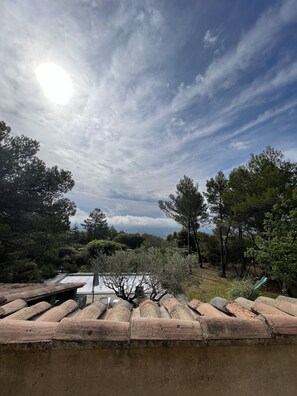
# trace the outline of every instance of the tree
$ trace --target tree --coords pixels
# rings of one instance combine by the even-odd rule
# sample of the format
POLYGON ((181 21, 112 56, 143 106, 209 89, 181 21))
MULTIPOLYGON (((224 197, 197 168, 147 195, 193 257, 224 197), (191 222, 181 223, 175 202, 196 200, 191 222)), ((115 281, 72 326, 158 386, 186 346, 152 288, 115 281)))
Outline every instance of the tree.
POLYGON ((86 230, 88 237, 90 241, 96 239, 107 239, 109 234, 109 230, 105 214, 98 208, 95 208, 90 214, 88 219, 84 220, 84 223, 81 224, 86 230))
POLYGON ((167 216, 173 219, 187 229, 188 233, 188 253, 191 254, 191 246, 190 242, 191 238, 191 231, 193 235, 200 265, 201 268, 203 264, 197 231, 202 223, 206 220, 207 216, 206 207, 203 196, 199 191, 198 183, 195 185, 192 179, 186 176, 184 176, 179 182, 176 187, 176 194, 169 194, 169 201, 164 201, 160 200, 158 203, 160 208, 165 214, 167 216))
POLYGON ((256 236, 256 247, 248 249, 247 256, 254 258, 269 275, 274 279, 282 283, 282 290, 284 294, 287 294, 290 288, 297 279, 297 188, 292 191, 291 198, 283 198, 280 203, 275 205, 271 213, 267 213, 264 222, 264 230, 260 234, 256 236))
POLYGON ((21 280, 17 272, 26 266, 32 268, 32 263, 37 265, 31 273, 31 280, 36 278, 37 274, 48 272, 46 268, 40 270, 45 264, 49 268, 57 257, 58 246, 62 239, 62 234, 69 229, 69 216, 75 215, 75 204, 62 196, 75 186, 70 172, 58 169, 57 166, 49 168, 37 156, 40 144, 36 141, 24 136, 11 136, 11 129, 4 122, 0 122, 0 237, 1 255, 0 262, 5 269, 1 272, 3 281, 21 280))
POLYGON ((271 147, 267 147, 263 152, 257 155, 252 154, 248 164, 232 170, 229 177, 229 189, 226 194, 226 198, 232 206, 232 214, 237 223, 243 225, 249 232, 262 232, 264 228, 265 213, 270 212, 275 204, 279 202, 280 198, 289 194, 296 185, 297 181, 297 175, 296 164, 285 160, 283 153, 271 147))
POLYGON ((113 290, 118 297, 127 301, 135 306, 137 299, 144 297, 146 294, 152 301, 158 301, 168 293, 173 293, 181 291, 181 284, 187 275, 192 256, 185 258, 176 253, 172 254, 164 254, 158 249, 151 248, 147 251, 135 252, 137 251, 118 251, 114 254, 110 256, 99 254, 96 259, 92 260, 94 270, 98 272, 105 286, 113 290))
POLYGON ((111 240, 116 237, 119 233, 114 226, 111 226, 109 229, 109 237, 111 240))
POLYGON ((142 237, 139 233, 133 234, 128 233, 124 232, 120 232, 113 240, 118 243, 126 245, 128 249, 135 249, 140 247, 144 240, 143 235, 142 237))
MULTIPOLYGON (((268 146, 263 152, 257 155, 252 154, 249 162, 245 165, 239 167, 232 170, 229 176, 229 188, 225 195, 225 199, 229 203, 230 207, 233 226, 238 229, 238 236, 241 246, 242 252, 246 248, 244 235, 248 235, 251 240, 254 244, 256 234, 264 232, 264 222, 266 213, 271 212, 274 206, 283 198, 291 194, 293 189, 297 184, 297 172, 296 164, 286 160, 281 152, 268 146)), ((246 270, 245 255, 242 256, 240 276, 243 276, 246 270)))
POLYGON ((217 175, 206 182, 207 192, 203 194, 205 195, 208 201, 211 213, 212 213, 214 223, 217 227, 219 239, 220 249, 221 276, 226 277, 227 255, 227 246, 228 238, 230 230, 230 221, 228 222, 230 215, 230 208, 225 199, 225 194, 228 189, 228 181, 222 171, 219 171, 217 175))
POLYGON ((122 250, 126 246, 121 244, 114 241, 106 240, 93 240, 86 245, 86 249, 91 257, 95 257, 99 255, 99 254, 112 255, 118 250, 122 250))

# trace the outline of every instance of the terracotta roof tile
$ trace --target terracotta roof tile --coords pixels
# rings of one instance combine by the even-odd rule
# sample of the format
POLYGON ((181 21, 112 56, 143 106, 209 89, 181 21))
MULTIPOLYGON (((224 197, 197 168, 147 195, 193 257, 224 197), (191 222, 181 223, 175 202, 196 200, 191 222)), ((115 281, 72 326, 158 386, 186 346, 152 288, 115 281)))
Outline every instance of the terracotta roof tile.
POLYGON ((36 321, 49 322, 58 322, 60 321, 69 314, 78 309, 78 305, 76 301, 70 299, 58 306, 52 308, 47 311, 37 318, 36 321))
POLYGON ((23 308, 5 317, 2 321, 19 320, 28 320, 33 318, 39 314, 40 314, 46 311, 52 307, 48 302, 42 301, 32 306, 23 308))
POLYGON ((265 303, 255 301, 255 302, 252 307, 252 311, 258 314, 267 315, 277 315, 288 316, 287 314, 280 310, 265 303))
POLYGON ((131 340, 203 340, 202 332, 200 323, 190 320, 181 320, 171 319, 171 320, 155 318, 148 321, 143 318, 132 320, 131 327, 131 340))
POLYGON ((8 321, 0 320, 0 343, 6 344, 9 343, 17 343, 40 342, 48 342, 52 340, 56 329, 59 323, 47 323, 49 322, 40 323, 32 321, 23 320, 13 321, 8 321))
POLYGON ((159 318, 162 316, 161 313, 160 309, 158 305, 152 301, 148 300, 147 300, 142 303, 141 303, 139 307, 140 315, 143 318, 159 318))
POLYGON ((164 306, 167 310, 169 314, 172 319, 187 320, 195 320, 195 318, 191 311, 188 307, 177 300, 178 299, 172 298, 170 298, 165 300, 164 299, 163 304, 164 306))
POLYGON ((229 314, 225 307, 225 305, 229 302, 225 299, 220 297, 214 297, 209 303, 216 308, 221 311, 227 314, 229 314))
POLYGON ((212 305, 208 303, 204 303, 198 306, 200 307, 196 308, 200 315, 215 318, 225 318, 226 316, 225 314, 216 308, 212 305))
POLYGON ((80 341, 127 341, 129 338, 129 328, 130 324, 127 322, 118 321, 96 320, 84 320, 70 319, 64 318, 59 324, 53 338, 55 340, 80 341))
MULTIPOLYGON (((26 301, 18 298, 0 307, 0 343, 47 342, 64 342, 68 341, 105 343, 114 342, 126 345, 130 343, 148 342, 174 342, 223 343, 230 342, 235 343, 254 342, 291 342, 292 337, 297 343, 297 300, 290 298, 279 298, 275 300, 267 298, 259 298, 254 302, 241 298, 229 302, 217 297, 209 303, 203 303, 197 300, 193 300, 188 303, 183 303, 173 297, 162 298, 161 304, 147 300, 140 304, 139 308, 134 308, 126 301, 120 301, 106 311, 106 305, 98 301, 79 311, 77 302, 70 300, 54 307, 44 301, 28 306, 26 301)), ((34 288, 37 295, 44 294, 45 288, 49 294, 66 288, 30 285, 25 293, 31 293, 31 299, 34 288)), ((2 290, 12 291, 5 296, 18 297, 21 287, 17 287, 13 286, 5 289, 2 285, 2 290)), ((75 288, 78 284, 72 284, 70 288, 75 288)))
POLYGON ((27 304, 24 300, 20 299, 17 299, 0 307, 0 317, 9 315, 27 306, 27 304))
POLYGON ((97 301, 92 304, 79 311, 75 316, 76 319, 82 319, 80 320, 91 319, 98 319, 103 313, 106 309, 106 305, 103 303, 99 301, 97 301))
POLYGON ((250 309, 245 308, 235 301, 231 301, 226 304, 226 310, 231 314, 240 319, 247 319, 252 320, 257 318, 257 315, 249 310, 250 309))
POLYGON ((129 322, 131 314, 132 307, 128 302, 124 301, 121 301, 117 303, 112 308, 107 311, 105 318, 105 320, 109 321, 128 322, 129 322))
POLYGON ((295 304, 286 300, 281 300, 277 301, 276 299, 276 308, 280 310, 293 316, 297 316, 297 304, 295 304))
POLYGON ((52 295, 61 293, 67 291, 76 289, 84 286, 84 283, 67 283, 63 284, 57 284, 53 285, 37 284, 28 286, 18 287, 17 288, 14 286, 8 290, 0 293, 0 297, 6 298, 7 303, 17 299, 22 299, 26 301, 33 301, 37 299, 44 298, 52 295))
POLYGON ((236 318, 219 318, 216 320, 210 317, 201 317, 199 320, 201 324, 206 339, 211 340, 231 340, 238 339, 236 340, 253 339, 262 339, 271 338, 271 335, 268 331, 265 324, 259 320, 247 320, 236 318))

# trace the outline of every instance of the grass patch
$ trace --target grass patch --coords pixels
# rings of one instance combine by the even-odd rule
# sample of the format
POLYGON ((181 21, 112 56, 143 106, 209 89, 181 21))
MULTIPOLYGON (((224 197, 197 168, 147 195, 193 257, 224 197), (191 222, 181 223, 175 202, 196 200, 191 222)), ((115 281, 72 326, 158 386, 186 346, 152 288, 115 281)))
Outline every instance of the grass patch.
MULTIPOLYGON (((227 277, 225 278, 220 277, 218 268, 208 267, 202 269, 198 268, 194 269, 193 273, 189 279, 183 284, 183 289, 189 301, 193 299, 197 299, 203 302, 209 302, 213 298, 218 296, 226 299, 230 301, 229 291, 230 287, 234 280, 236 280, 235 275, 232 271, 227 271, 227 277)), ((273 292, 269 290, 269 284, 268 289, 264 288, 260 290, 260 295, 272 298, 275 298, 282 293, 278 291, 273 288, 273 292)))

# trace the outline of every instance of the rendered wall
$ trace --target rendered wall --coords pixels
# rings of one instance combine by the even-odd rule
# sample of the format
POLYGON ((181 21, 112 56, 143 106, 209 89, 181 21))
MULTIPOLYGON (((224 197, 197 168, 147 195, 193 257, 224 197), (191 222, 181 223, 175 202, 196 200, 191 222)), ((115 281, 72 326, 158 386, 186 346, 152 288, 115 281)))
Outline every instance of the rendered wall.
POLYGON ((223 396, 261 395, 284 396, 297 394, 297 345, 251 345, 249 346, 213 346, 187 347, 177 346, 149 348, 91 349, 70 348, 66 349, 7 348, 0 351, 0 392, 1 396, 12 395, 52 395, 56 396, 95 395, 106 396, 119 395, 128 396, 163 395, 197 395, 202 396, 225 395, 223 396))

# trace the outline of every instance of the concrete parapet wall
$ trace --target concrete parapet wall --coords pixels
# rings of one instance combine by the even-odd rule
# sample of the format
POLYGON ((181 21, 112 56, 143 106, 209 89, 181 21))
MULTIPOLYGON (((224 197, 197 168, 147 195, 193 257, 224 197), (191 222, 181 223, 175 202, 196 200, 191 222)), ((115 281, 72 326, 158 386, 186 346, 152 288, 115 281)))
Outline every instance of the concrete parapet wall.
POLYGON ((297 345, 271 345, 219 346, 177 346, 152 348, 145 347, 95 348, 76 345, 70 348, 59 347, 53 348, 42 344, 29 347, 24 345, 19 348, 6 348, 0 352, 0 379, 2 396, 15 395, 29 396, 38 395, 72 396, 91 395, 107 396, 116 395, 134 396, 157 395, 193 395, 206 396, 221 395, 235 396, 251 395, 290 396, 296 395, 297 383, 296 369, 297 365, 297 345))

